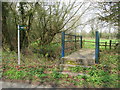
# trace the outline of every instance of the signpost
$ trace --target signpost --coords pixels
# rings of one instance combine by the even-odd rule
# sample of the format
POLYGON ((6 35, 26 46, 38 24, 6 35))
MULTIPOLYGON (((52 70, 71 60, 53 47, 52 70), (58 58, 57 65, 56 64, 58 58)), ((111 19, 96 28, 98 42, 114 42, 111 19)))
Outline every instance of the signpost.
POLYGON ((18 25, 18 65, 20 65, 20 30, 27 30, 27 25, 18 25))

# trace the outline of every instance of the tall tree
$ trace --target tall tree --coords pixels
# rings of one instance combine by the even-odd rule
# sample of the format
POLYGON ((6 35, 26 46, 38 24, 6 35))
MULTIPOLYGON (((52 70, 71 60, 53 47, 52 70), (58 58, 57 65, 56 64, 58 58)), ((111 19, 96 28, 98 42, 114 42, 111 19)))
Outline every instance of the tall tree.
POLYGON ((10 9, 9 8, 10 4, 6 2, 2 3, 2 12, 3 10, 2 17, 2 37, 3 41, 2 39, 3 43, 2 45, 4 45, 4 43, 7 43, 10 47, 11 52, 13 49, 14 51, 14 47, 11 40, 12 38, 10 34, 10 31, 8 29, 8 22, 7 22, 9 18, 10 13, 10 9))
POLYGON ((99 4, 103 7, 102 8, 103 11, 100 15, 99 13, 100 17, 99 19, 103 21, 105 21, 109 23, 111 24, 109 25, 113 25, 118 27, 118 35, 117 36, 119 40, 120 38, 120 27, 119 29, 120 25, 120 1, 116 2, 108 2, 99 4))
POLYGON ((28 47, 29 43, 28 38, 30 37, 28 36, 30 31, 28 30, 30 30, 33 18, 34 10, 35 10, 35 6, 32 6, 34 5, 26 2, 20 2, 19 5, 18 9, 19 7, 18 11, 19 15, 19 22, 20 20, 19 25, 27 25, 28 27, 29 28, 25 31, 26 30, 21 30, 20 33, 21 33, 20 35, 21 39, 20 37, 20 43, 21 49, 26 49, 24 48, 28 47), (30 6, 30 10, 29 8, 30 6))
MULTIPOLYGON (((2 4, 2 11, 5 11, 2 14, 2 29, 3 35, 2 33, 3 38, 3 42, 7 42, 5 43, 8 44, 10 48, 11 52, 13 50, 17 51, 17 28, 18 24, 21 25, 28 25, 28 30, 26 31, 20 31, 21 33, 21 37, 20 41, 21 39, 20 45, 21 43, 21 49, 25 49, 23 48, 28 47, 28 37, 30 36, 28 36, 31 25, 33 19, 32 15, 33 16, 35 8, 33 3, 27 3, 23 2, 17 3, 10 2, 12 3, 4 2, 2 4), (19 7, 18 5, 19 3, 19 7)), ((4 46, 4 43, 3 44, 4 46)))

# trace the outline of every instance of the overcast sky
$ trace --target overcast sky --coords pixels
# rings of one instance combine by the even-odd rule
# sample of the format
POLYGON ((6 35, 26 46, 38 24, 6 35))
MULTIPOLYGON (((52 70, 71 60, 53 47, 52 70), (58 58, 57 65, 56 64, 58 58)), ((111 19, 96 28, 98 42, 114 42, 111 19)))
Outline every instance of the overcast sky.
MULTIPOLYGON (((119 2, 120 0, 77 0, 75 1, 83 2, 119 2)), ((12 1, 16 2, 20 1, 25 2, 27 2, 25 1, 29 2, 42 1, 42 0, 0 0, 0 1, 5 2, 12 2, 10 1, 14 2, 12 1)), ((66 2, 73 1, 75 0, 47 0, 48 1, 63 1, 66 2)), ((45 0, 43 0, 44 2, 45 0)))

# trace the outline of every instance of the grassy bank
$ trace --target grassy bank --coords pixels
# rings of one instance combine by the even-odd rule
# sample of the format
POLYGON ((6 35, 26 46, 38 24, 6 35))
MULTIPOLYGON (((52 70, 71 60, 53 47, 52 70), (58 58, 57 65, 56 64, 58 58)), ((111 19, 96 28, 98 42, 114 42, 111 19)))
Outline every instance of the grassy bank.
POLYGON ((22 58, 21 65, 18 65, 17 62, 17 57, 16 53, 12 52, 3 52, 2 55, 2 64, 1 68, 3 69, 2 78, 3 80, 7 81, 20 82, 24 82, 33 84, 46 85, 51 85, 54 87, 76 87, 74 88, 81 87, 88 87, 90 88, 99 87, 103 88, 104 87, 118 88, 120 86, 118 85, 119 81, 118 74, 120 69, 118 66, 118 60, 119 55, 114 51, 106 50, 100 53, 100 64, 94 65, 90 68, 77 67, 69 68, 70 70, 70 72, 77 73, 83 73, 88 75, 89 76, 80 75, 74 76, 66 74, 63 74, 59 73, 61 69, 58 62, 60 61, 57 59, 52 61, 45 58, 40 57, 40 58, 36 55, 30 56, 32 55, 26 56, 25 56, 22 58))

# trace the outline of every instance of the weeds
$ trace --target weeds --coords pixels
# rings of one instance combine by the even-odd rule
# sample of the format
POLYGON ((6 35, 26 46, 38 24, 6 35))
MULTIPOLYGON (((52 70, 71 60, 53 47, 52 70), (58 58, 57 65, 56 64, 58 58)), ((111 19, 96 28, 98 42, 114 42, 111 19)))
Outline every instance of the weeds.
POLYGON ((23 60, 25 61, 20 64, 22 65, 17 65, 17 60, 16 53, 12 52, 13 53, 7 52, 3 52, 2 66, 3 72, 2 76, 3 80, 9 80, 7 79, 16 80, 32 80, 37 82, 38 81, 42 83, 43 85, 43 83, 52 84, 50 83, 58 84, 58 86, 63 87, 99 87, 103 88, 104 87, 119 88, 118 82, 119 83, 118 73, 120 70, 120 69, 118 66, 118 56, 120 56, 111 50, 107 51, 104 51, 100 53, 100 64, 93 65, 92 68, 78 67, 79 66, 69 68, 69 71, 75 73, 84 73, 90 76, 79 75, 75 76, 71 76, 67 74, 62 74, 58 72, 61 71, 57 68, 59 67, 54 64, 58 61, 50 61, 43 57, 41 58, 37 58, 36 54, 34 57, 27 57, 23 60))

